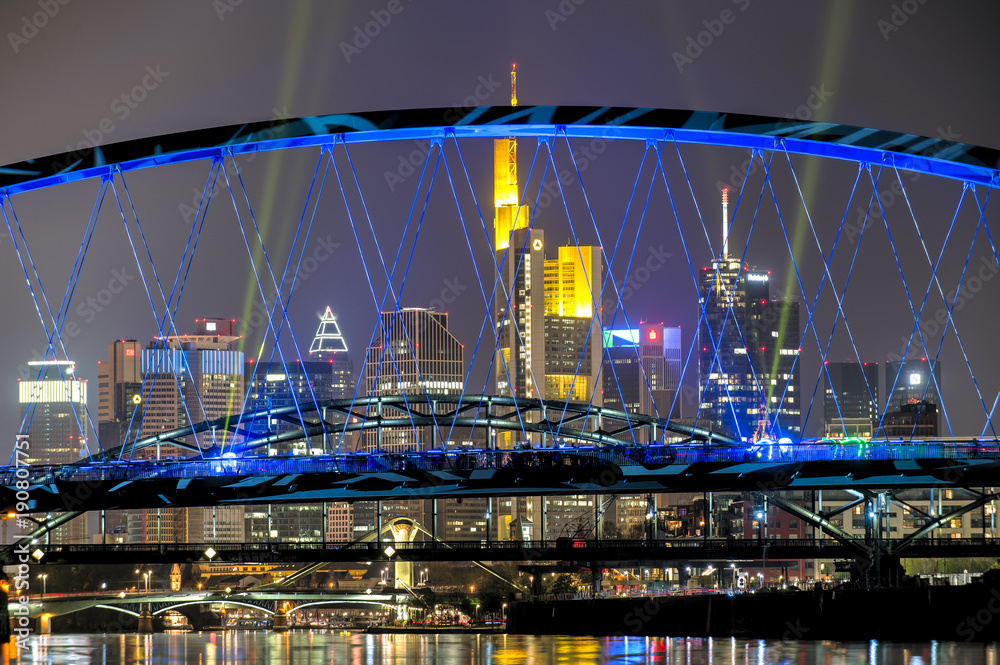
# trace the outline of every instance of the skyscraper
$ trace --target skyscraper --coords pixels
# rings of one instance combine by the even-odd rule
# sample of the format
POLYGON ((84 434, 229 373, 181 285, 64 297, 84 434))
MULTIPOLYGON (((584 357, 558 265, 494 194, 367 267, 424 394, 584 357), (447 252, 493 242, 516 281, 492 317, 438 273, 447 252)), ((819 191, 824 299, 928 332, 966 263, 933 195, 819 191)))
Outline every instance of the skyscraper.
POLYGON ((940 361, 934 364, 932 377, 930 362, 925 357, 905 360, 901 362, 887 362, 885 366, 885 387, 887 399, 884 418, 885 434, 889 436, 938 436, 941 431, 940 423, 943 413, 938 387, 941 382, 941 368, 940 361))
MULTIPOLYGON (((18 380, 18 399, 22 429, 19 436, 28 438, 27 456, 22 461, 28 464, 71 464, 86 456, 89 428, 86 408, 87 396, 87 381, 75 377, 75 362, 50 360, 27 363, 30 368, 39 372, 38 379, 18 380)), ((52 543, 86 543, 86 520, 76 519, 52 532, 52 543)))
MULTIPOLYGON (((354 393, 354 383, 348 349, 331 309, 327 306, 311 345, 308 360, 296 359, 285 363, 275 360, 247 361, 245 368, 245 382, 250 387, 247 411, 261 411, 300 404, 307 408, 301 416, 306 423, 318 422, 319 417, 333 423, 344 421, 342 414, 310 411, 314 398, 317 403, 351 397, 354 393)), ((326 528, 322 504, 297 504, 293 505, 251 505, 246 510, 246 534, 251 541, 322 542, 326 528)), ((339 437, 325 442, 320 434, 305 440, 276 444, 268 448, 269 455, 302 455, 331 449, 339 443, 339 437)), ((279 433, 297 429, 301 424, 281 418, 254 421, 251 430, 257 434, 265 432, 279 433)))
POLYGON ((594 298, 595 291, 599 294, 602 281, 601 247, 581 246, 558 247, 556 258, 544 260, 544 369, 546 398, 587 402, 599 407, 602 403, 599 381, 601 372, 602 346, 600 319, 600 297, 594 298))
MULTIPOLYGON (((517 173, 517 142, 515 137, 494 140, 494 248, 498 270, 498 286, 493 304, 498 345, 494 366, 497 395, 545 399, 545 378, 544 351, 538 341, 544 325, 544 233, 540 230, 532 229, 529 207, 520 203, 517 173)), ((511 77, 512 90, 511 105, 516 107, 516 68, 512 68, 511 77)), ((512 444, 512 439, 501 434, 497 445, 508 446, 512 444)))
MULTIPOLYGON (((115 432, 119 438, 129 431, 127 443, 150 435, 225 416, 240 411, 244 392, 243 353, 234 349, 240 337, 233 335, 234 320, 197 318, 195 334, 159 337, 140 350, 134 341, 115 342, 110 345, 108 366, 99 365, 100 386, 99 395, 109 401, 102 402, 99 417, 105 424, 101 431, 115 432), (135 363, 136 355, 138 359, 138 374, 135 363)), ((240 507, 172 508, 127 511, 128 542, 211 542, 244 540, 244 510, 240 507)), ((187 444, 205 449, 228 445, 233 437, 229 432, 220 430, 189 436, 187 444)), ((135 452, 135 457, 158 458, 185 457, 192 454, 177 445, 160 445, 135 452)))
MULTIPOLYGON (((405 308, 391 312, 383 312, 381 324, 376 340, 368 350, 365 371, 366 390, 369 396, 415 395, 420 396, 427 394, 460 395, 464 384, 464 347, 448 329, 448 314, 421 308, 405 308)), ((416 428, 408 427, 395 429, 380 428, 377 433, 366 433, 362 438, 362 449, 401 452, 419 450, 422 444, 434 444, 435 428, 416 428)))
POLYGON ((879 416, 878 397, 879 365, 875 363, 827 362, 824 369, 823 378, 825 386, 824 399, 824 435, 828 437, 873 437, 879 416))
MULTIPOLYGON (((780 437, 798 438, 801 434, 798 354, 800 338, 799 303, 781 299, 771 299, 769 293, 770 273, 743 266, 740 260, 728 257, 728 225, 724 211, 723 254, 701 273, 699 312, 699 384, 701 393, 699 422, 705 418, 707 426, 745 440, 780 437)), ((727 193, 724 189, 723 204, 725 212, 727 193)))
POLYGON ((941 362, 934 363, 933 380, 931 376, 930 364, 926 358, 914 358, 898 362, 887 362, 885 366, 885 384, 889 409, 898 408, 901 404, 916 403, 923 401, 940 405, 940 400, 938 390, 941 380, 941 362))
MULTIPOLYGON (((403 395, 460 395, 464 382, 464 348, 448 329, 448 314, 421 308, 405 308, 400 310, 383 312, 378 335, 367 353, 365 372, 366 392, 371 397, 403 395)), ((447 435, 448 428, 424 427, 380 428, 376 432, 367 431, 361 435, 361 450, 368 451, 404 452, 440 445, 439 434, 447 435)), ((405 517, 427 526, 433 518, 425 509, 424 502, 419 500, 382 501, 382 518, 405 517)), ((352 527, 355 538, 374 528, 377 523, 377 505, 373 502, 358 502, 353 505, 352 527)), ((415 411, 430 414, 430 406, 410 406, 415 411)), ((370 408, 369 417, 382 416, 378 408, 370 408)), ((441 406, 439 412, 451 407, 441 406)))
POLYGON ((679 327, 669 327, 662 324, 640 323, 639 328, 628 330, 604 331, 604 362, 603 377, 604 406, 633 413, 675 419, 680 418, 680 401, 675 399, 679 384, 682 367, 681 350, 681 331, 679 327))

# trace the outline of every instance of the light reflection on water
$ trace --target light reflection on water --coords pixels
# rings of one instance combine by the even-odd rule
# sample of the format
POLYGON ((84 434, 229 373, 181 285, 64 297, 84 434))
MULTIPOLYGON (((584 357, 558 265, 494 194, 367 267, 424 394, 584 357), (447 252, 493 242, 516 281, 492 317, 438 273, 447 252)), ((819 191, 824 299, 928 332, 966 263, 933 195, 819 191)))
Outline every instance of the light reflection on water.
POLYGON ((613 663, 617 665, 661 664, 668 665, 853 665, 857 664, 886 665, 997 665, 998 644, 849 642, 787 641, 686 638, 618 638, 551 636, 458 635, 374 635, 340 632, 302 632, 284 633, 228 631, 218 632, 135 635, 51 635, 31 638, 32 650, 25 650, 9 661, 23 664, 98 663, 102 665, 189 663, 200 665, 237 665, 320 664, 381 665, 387 663, 421 663, 447 665, 581 664, 613 663))

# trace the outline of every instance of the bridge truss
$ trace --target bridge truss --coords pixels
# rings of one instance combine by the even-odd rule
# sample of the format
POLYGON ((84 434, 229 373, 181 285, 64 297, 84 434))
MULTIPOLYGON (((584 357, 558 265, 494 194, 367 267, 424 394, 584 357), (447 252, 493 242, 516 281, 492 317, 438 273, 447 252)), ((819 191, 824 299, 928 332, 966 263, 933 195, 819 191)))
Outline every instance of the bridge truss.
MULTIPOLYGON (((209 417, 202 388, 180 384, 196 373, 183 353, 169 372, 142 374, 140 402, 158 386, 181 393, 182 423, 158 426, 138 407, 128 419, 122 441, 101 441, 89 406, 76 416, 83 460, 72 469, 31 470, 31 501, 17 499, 26 450, 16 447, 4 476, 4 505, 29 512, 234 501, 252 485, 257 499, 279 501, 596 492, 621 493, 739 488, 768 499, 839 538, 822 512, 786 505, 768 487, 846 487, 865 493, 865 502, 890 503, 892 488, 949 485, 975 492, 970 507, 995 499, 992 487, 1000 381, 989 346, 965 330, 983 328, 983 308, 964 307, 1000 267, 987 211, 990 194, 1000 183, 1000 152, 950 141, 839 125, 726 114, 603 107, 483 107, 458 119, 446 109, 346 114, 211 129, 96 147, 10 165, 0 171, 0 208, 45 346, 33 380, 69 377, 58 362, 72 356, 72 322, 93 241, 106 232, 108 214, 119 223, 156 327, 151 352, 184 343, 178 319, 186 286, 218 225, 227 259, 246 261, 250 299, 264 308, 254 368, 221 417, 209 417), (604 364, 604 383, 585 384, 585 363, 598 349, 585 345, 570 364, 568 396, 555 400, 490 394, 511 383, 519 359, 503 354, 499 321, 511 321, 522 345, 529 330, 517 321, 515 289, 497 276, 513 261, 520 272, 528 244, 496 251, 465 148, 483 139, 507 140, 533 140, 534 153, 516 202, 533 224, 572 237, 571 247, 592 243, 604 268, 600 282, 587 278, 588 306, 598 338, 636 327, 643 316, 627 309, 641 270, 641 251, 653 227, 666 229, 679 283, 697 315, 676 388, 668 402, 653 400, 651 415, 603 407, 603 392, 628 402, 615 363, 604 364), (721 369, 722 333, 712 333, 697 264, 712 261, 716 285, 729 261, 742 273, 751 265, 751 238, 762 236, 784 256, 785 298, 802 302, 806 323, 795 328, 793 373, 810 374, 799 390, 763 384, 767 366, 749 367, 760 398, 758 433, 745 431, 738 420, 705 423, 702 410, 712 368, 721 369), (862 327, 873 318, 887 335, 901 335, 898 360, 919 357, 929 370, 923 395, 935 394, 948 441, 918 436, 917 425, 897 443, 885 432, 886 394, 873 427, 880 444, 843 457, 842 447, 790 436, 782 412, 804 415, 803 429, 820 409, 828 360, 842 354, 860 365, 886 348, 863 338, 862 327), (366 388, 359 380, 350 399, 319 400, 312 386, 293 385, 291 366, 307 355, 295 330, 292 304, 314 236, 328 222, 352 242, 353 285, 369 295, 373 324, 367 347, 366 388), (427 362, 408 384, 401 366, 416 353, 416 334, 400 315, 421 291, 414 275, 439 277, 426 258, 443 235, 475 281, 462 307, 472 312, 472 359, 463 359, 461 388, 440 395, 427 362), (53 233, 37 216, 37 194, 94 188, 87 223, 61 298, 51 297, 37 242, 53 233), (141 174, 208 166, 186 242, 158 244, 158 214, 138 197, 141 174), (709 194, 697 178, 692 145, 743 150, 750 160, 733 183, 732 229, 744 242, 731 256, 705 222, 709 194), (256 156, 310 153, 317 158, 299 215, 287 215, 276 232, 267 203, 252 195, 256 156), (382 224, 372 178, 355 167, 364 146, 422 146, 407 185, 414 194, 403 213, 382 224), (607 165, 620 176, 626 158, 639 167, 605 206, 585 170, 602 168, 592 153, 613 144, 628 148, 607 165), (809 209, 816 188, 809 159, 841 164, 846 201, 833 211, 809 209), (251 393, 258 366, 278 366, 295 403, 275 409, 251 393), (885 294, 886 315, 859 301, 855 292, 875 285, 864 277, 864 266, 882 260, 894 284, 885 294), (925 176, 951 190, 950 213, 930 223, 919 211, 925 176), (283 471, 271 449, 298 442, 316 468, 283 471), (960 371, 966 392, 951 401, 938 372, 946 355, 960 371), (422 432, 402 458, 382 448, 382 432, 422 432), (519 444, 551 451, 499 453, 495 432, 510 433, 507 449, 519 444), (187 462, 163 462, 162 447, 190 456, 187 462), (230 202, 230 211, 208 214, 214 196, 230 202), (686 386, 692 394, 686 419, 678 419, 686 386), (475 468, 449 468, 449 452, 475 468), (344 454, 371 453, 363 468, 344 454), (260 466, 247 474, 235 470, 249 461, 260 466), (82 482, 101 489, 83 498, 82 482)), ((885 380, 888 397, 907 379, 900 364, 885 380)), ((652 392, 657 381, 642 364, 637 343, 641 390, 652 392)), ((730 303, 722 322, 746 338, 730 303)), ((18 433, 28 434, 37 409, 29 407, 18 433)), ((384 185, 410 176, 385 170, 384 185)), ((846 432, 837 394, 829 400, 846 432)), ((867 391, 876 404, 878 391, 865 377, 867 391)), ((927 533, 944 517, 928 516, 927 533)), ((540 394, 545 379, 530 377, 540 394)))

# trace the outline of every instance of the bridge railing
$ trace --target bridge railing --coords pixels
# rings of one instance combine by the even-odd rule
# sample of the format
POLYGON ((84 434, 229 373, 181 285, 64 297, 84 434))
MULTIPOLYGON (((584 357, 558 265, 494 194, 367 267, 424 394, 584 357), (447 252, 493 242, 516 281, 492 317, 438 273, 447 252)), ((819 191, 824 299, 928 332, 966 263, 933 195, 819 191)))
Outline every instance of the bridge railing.
MULTIPOLYGON (((214 552, 212 560, 219 559, 222 564, 227 554, 336 551, 349 550, 368 556, 381 554, 388 543, 398 552, 461 551, 480 553, 484 550, 505 551, 543 552, 568 554, 577 549, 632 550, 639 548, 676 548, 684 550, 714 550, 723 555, 738 555, 743 551, 758 551, 765 546, 773 550, 778 550, 808 547, 838 549, 843 545, 832 538, 766 539, 749 538, 741 539, 691 537, 686 538, 632 539, 593 539, 587 540, 568 538, 522 541, 433 541, 395 542, 390 540, 365 542, 326 542, 184 543, 162 544, 153 543, 71 544, 50 546, 47 553, 89 553, 98 552, 121 553, 200 553, 209 561, 205 553, 210 547, 214 552)), ((988 544, 1000 550, 1000 539, 934 537, 927 536, 913 543, 945 548, 980 547, 988 544)), ((881 544, 888 546, 904 542, 904 538, 882 539, 881 544)))
POLYGON ((62 481, 76 482, 209 477, 214 476, 268 476, 310 473, 354 474, 424 472, 454 472, 519 468, 572 468, 610 466, 640 466, 653 467, 672 464, 721 463, 789 463, 819 461, 862 461, 940 459, 1000 459, 1000 444, 994 439, 939 442, 886 441, 858 444, 825 443, 717 445, 631 445, 596 447, 523 448, 512 450, 479 450, 376 453, 352 453, 295 457, 251 457, 232 459, 211 459, 191 458, 180 460, 115 462, 68 466, 47 465, 0 468, 0 484, 10 486, 19 481, 40 484, 62 481))

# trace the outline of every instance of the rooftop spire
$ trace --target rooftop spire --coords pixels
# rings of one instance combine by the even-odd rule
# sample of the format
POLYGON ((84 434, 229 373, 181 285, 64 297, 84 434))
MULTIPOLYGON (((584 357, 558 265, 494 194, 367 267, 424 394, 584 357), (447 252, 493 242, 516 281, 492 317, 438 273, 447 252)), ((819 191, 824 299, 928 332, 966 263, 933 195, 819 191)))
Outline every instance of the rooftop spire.
POLYGON ((723 187, 722 192, 723 231, 723 237, 722 258, 728 258, 728 187, 723 187))
POLYGON ((348 349, 341 333, 335 317, 332 312, 329 305, 321 318, 319 326, 310 348, 309 354, 320 353, 327 353, 346 352, 348 349))

